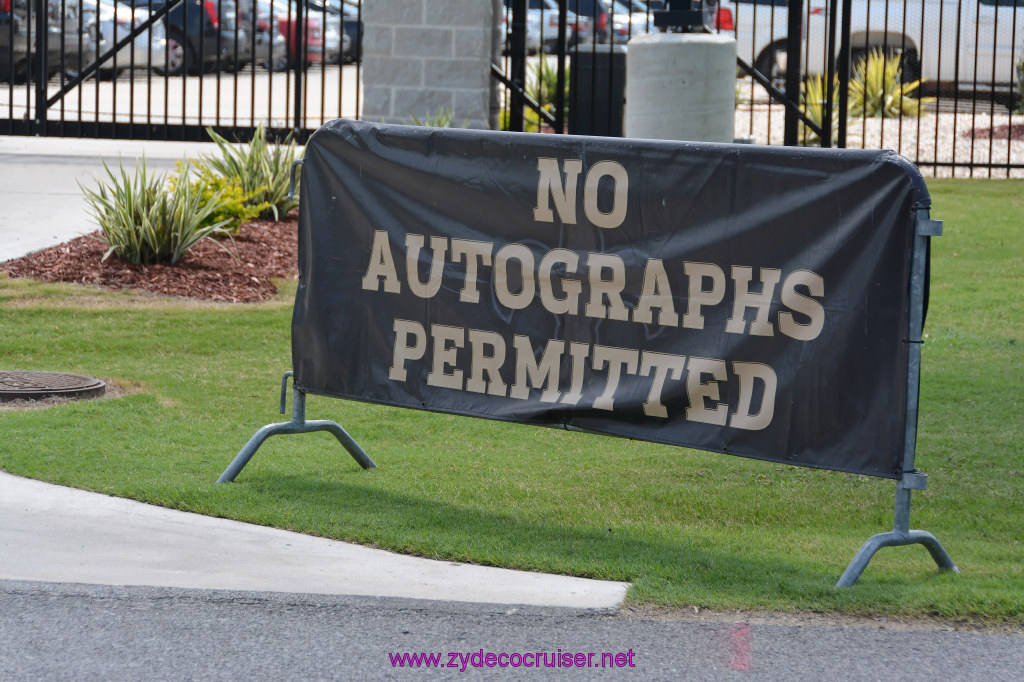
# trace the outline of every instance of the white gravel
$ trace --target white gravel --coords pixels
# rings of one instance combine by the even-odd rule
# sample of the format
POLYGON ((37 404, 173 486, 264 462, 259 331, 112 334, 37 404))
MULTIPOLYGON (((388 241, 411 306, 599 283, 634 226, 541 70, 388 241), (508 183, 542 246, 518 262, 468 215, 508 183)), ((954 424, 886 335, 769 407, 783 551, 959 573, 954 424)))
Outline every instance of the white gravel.
MULTIPOLYGON (((990 132, 974 138, 969 132, 973 129, 990 129, 1003 125, 1024 126, 1024 115, 1003 113, 1007 109, 995 107, 979 101, 975 111, 926 113, 919 117, 905 117, 901 119, 849 119, 847 148, 892 149, 919 165, 925 177, 1024 177, 1024 168, 1012 169, 1008 165, 1024 163, 1024 140, 997 139, 990 132), (995 164, 996 168, 973 168, 927 165, 931 163, 972 163, 978 164, 995 164)), ((736 108, 735 135, 739 138, 752 138, 753 143, 782 145, 784 133, 784 108, 780 105, 769 105, 765 103, 742 103, 736 108)))

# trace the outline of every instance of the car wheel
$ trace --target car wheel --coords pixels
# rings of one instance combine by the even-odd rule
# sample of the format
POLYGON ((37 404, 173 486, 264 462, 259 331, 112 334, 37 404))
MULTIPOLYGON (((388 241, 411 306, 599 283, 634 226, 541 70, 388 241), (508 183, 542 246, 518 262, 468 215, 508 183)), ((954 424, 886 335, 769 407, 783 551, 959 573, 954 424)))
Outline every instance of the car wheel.
POLYGON ((172 30, 168 32, 166 40, 166 61, 165 66, 153 69, 160 75, 173 76, 178 76, 184 74, 186 65, 186 60, 191 61, 189 53, 190 49, 186 40, 182 34, 176 30, 172 30))
POLYGON ((787 54, 785 43, 777 43, 771 45, 764 50, 755 63, 754 67, 776 86, 781 86, 785 81, 786 72, 787 54))
POLYGON ((222 62, 221 67, 222 71, 229 73, 240 73, 251 63, 247 60, 235 62, 235 61, 222 62))
POLYGON ((274 72, 278 72, 288 70, 289 62, 288 56, 282 50, 275 52, 272 61, 263 61, 260 65, 268 70, 274 72))

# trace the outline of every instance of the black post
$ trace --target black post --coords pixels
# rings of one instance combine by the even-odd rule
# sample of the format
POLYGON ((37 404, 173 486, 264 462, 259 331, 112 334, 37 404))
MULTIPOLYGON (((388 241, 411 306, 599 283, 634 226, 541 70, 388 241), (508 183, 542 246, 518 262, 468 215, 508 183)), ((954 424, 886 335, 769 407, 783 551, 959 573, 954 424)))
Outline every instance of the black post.
POLYGON ((555 113, 554 111, 555 121, 554 126, 555 132, 561 134, 565 132, 565 109, 566 105, 565 88, 566 83, 565 62, 565 56, 567 52, 567 0, 558 0, 558 18, 559 22, 556 54, 558 59, 556 89, 554 95, 555 113))
POLYGON ((293 133, 297 140, 300 137, 305 117, 304 95, 307 67, 308 51, 306 43, 307 39, 306 13, 304 9, 304 2, 295 2, 295 21, 292 39, 295 44, 291 46, 292 50, 295 69, 294 96, 294 110, 293 133))
POLYGON ((525 91, 526 79, 526 39, 527 7, 526 0, 511 0, 511 32, 509 49, 511 59, 509 76, 514 86, 510 92, 509 131, 524 131, 524 101, 519 93, 525 91))
MULTIPOLYGON (((794 102, 800 102, 801 57, 803 18, 803 0, 795 0, 788 5, 787 49, 787 56, 785 90, 786 97, 794 102)), ((799 118, 787 109, 784 122, 784 145, 793 146, 797 145, 799 118)))
POLYGON ((839 115, 837 137, 837 147, 846 148, 847 123, 849 100, 849 87, 851 62, 851 24, 852 0, 843 0, 842 11, 842 30, 840 42, 840 51, 837 62, 837 67, 839 79, 839 115))
MULTIPOLYGON (((47 0, 37 0, 36 5, 35 30, 35 106, 35 135, 40 136, 46 136, 47 110, 48 52, 48 9, 47 0)), ((30 36, 30 46, 32 41, 30 36)))
POLYGON ((833 86, 836 73, 835 46, 835 35, 837 26, 838 0, 829 0, 829 31, 827 39, 825 95, 826 95, 825 108, 823 112, 823 131, 827 134, 820 137, 822 147, 832 147, 833 115, 833 110, 835 102, 835 94, 833 86))

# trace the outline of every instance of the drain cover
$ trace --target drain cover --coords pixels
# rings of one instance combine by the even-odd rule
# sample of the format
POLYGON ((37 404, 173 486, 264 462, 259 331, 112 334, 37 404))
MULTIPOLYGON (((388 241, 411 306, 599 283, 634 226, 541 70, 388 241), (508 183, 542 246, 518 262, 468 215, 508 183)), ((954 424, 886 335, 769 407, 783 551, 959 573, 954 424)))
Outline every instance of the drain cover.
POLYGON ((75 374, 26 371, 0 371, 0 402, 19 400, 38 400, 49 397, 88 398, 99 396, 105 392, 106 383, 98 379, 75 374))

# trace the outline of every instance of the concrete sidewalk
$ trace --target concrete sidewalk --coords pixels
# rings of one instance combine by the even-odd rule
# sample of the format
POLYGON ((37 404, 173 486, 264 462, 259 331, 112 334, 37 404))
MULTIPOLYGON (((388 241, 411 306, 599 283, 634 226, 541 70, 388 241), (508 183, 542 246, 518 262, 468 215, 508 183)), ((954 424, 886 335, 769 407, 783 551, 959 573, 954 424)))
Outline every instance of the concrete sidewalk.
POLYGON ((97 179, 105 177, 104 162, 115 172, 123 161, 125 169, 133 170, 138 159, 145 158, 147 168, 160 172, 172 170, 177 160, 217 150, 212 143, 189 143, 67 139, 0 136, 0 263, 51 246, 98 229, 88 216, 86 202, 79 184, 95 188, 97 179))
POLYGON ((0 472, 0 579, 128 586, 147 586, 390 597, 468 602, 613 609, 621 603, 628 584, 541 574, 418 558, 276 529, 168 509, 124 499, 31 480, 0 472))
MULTIPOLYGON (((38 581, 398 597, 490 603, 608 609, 620 604, 629 585, 420 559, 309 536, 161 508, 127 500, 24 479, 0 472, 0 579, 38 581)), ((214 145, 0 137, 0 263, 96 230, 89 220, 79 184, 89 185, 104 176, 103 159, 115 170, 122 159, 127 168, 145 155, 147 168, 172 169, 176 160, 213 150, 214 145)))

